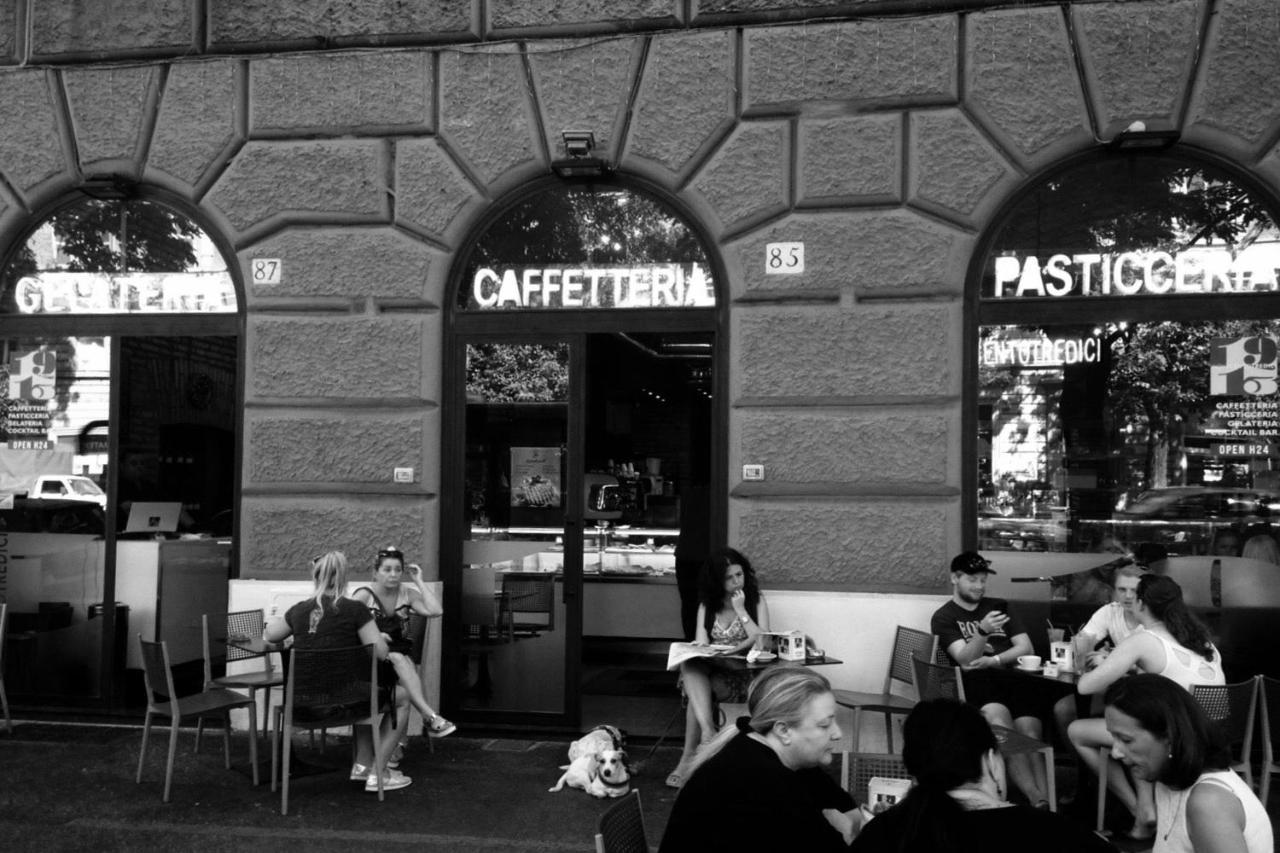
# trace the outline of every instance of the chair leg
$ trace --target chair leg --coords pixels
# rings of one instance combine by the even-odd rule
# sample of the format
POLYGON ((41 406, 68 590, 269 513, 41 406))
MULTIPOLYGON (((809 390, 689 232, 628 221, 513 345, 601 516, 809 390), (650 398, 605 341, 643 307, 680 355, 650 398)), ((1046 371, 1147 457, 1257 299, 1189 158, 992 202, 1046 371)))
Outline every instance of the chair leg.
POLYGON ((5 728, 8 733, 12 734, 13 730, 13 726, 10 714, 10 710, 4 685, 3 674, 0 672, 0 707, 2 707, 5 724, 5 728))
POLYGON ((224 738, 223 736, 224 750, 224 765, 226 769, 231 769, 230 744, 231 725, 230 710, 225 708, 222 715, 223 716, 224 738))
POLYGON ((287 815, 290 774, 291 739, 291 726, 287 721, 283 726, 282 736, 283 740, 281 761, 282 765, 281 772, 282 779, 281 816, 287 815))
POLYGON ((1108 777, 1109 747, 1099 747, 1099 765, 1097 781, 1098 789, 1096 811, 1096 831, 1101 833, 1104 829, 1106 800, 1108 787, 1107 781, 1108 777))
POLYGON ((196 726, 196 735, 193 753, 198 754, 201 746, 204 722, 204 718, 198 716, 196 726))
POLYGON ((145 716, 137 770, 135 782, 141 784, 144 764, 147 751, 149 737, 153 713, 148 709, 145 716))
POLYGON ((170 799, 172 776, 175 762, 179 731, 180 720, 176 717, 171 717, 171 726, 163 801, 167 803, 170 799))
POLYGON ((259 785, 259 775, 257 741, 258 737, 256 719, 256 707, 251 706, 246 709, 248 712, 248 719, 250 731, 249 736, 250 758, 252 769, 252 776, 254 788, 259 785))
POLYGON ((271 793, 275 793, 277 789, 279 767, 280 735, 283 714, 282 709, 277 709, 271 729, 270 739, 271 759, 272 763, 271 772, 271 793))
POLYGON ((1046 768, 1046 780, 1047 794, 1050 811, 1054 812, 1058 811, 1056 791, 1056 771, 1054 754, 1052 746, 1047 746, 1041 751, 1044 757, 1046 768))

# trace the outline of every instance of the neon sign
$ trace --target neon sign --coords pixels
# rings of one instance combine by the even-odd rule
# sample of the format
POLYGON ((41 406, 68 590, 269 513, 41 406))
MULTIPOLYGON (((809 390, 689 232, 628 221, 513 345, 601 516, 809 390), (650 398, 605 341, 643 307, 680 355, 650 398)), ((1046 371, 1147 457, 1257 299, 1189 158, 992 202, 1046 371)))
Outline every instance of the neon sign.
POLYGON ((711 277, 698 263, 688 264, 660 264, 636 267, 616 266, 566 268, 481 268, 474 273, 467 308, 485 310, 528 309, 581 309, 711 307, 716 304, 711 277))

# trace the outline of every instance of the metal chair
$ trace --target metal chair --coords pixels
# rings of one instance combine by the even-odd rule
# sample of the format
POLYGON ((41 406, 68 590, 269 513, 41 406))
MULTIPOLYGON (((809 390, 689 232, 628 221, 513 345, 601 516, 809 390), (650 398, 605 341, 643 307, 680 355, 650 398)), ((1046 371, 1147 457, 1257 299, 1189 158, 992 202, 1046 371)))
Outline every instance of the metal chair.
MULTIPOLYGON (((283 690, 284 675, 272 667, 271 652, 255 652, 226 642, 229 637, 262 637, 265 620, 262 609, 226 613, 225 632, 216 638, 211 634, 209 614, 202 615, 204 668, 204 682, 207 687, 221 687, 246 690, 256 710, 256 691, 262 689, 267 697, 262 709, 262 732, 267 732, 269 725, 270 690, 275 686, 283 690), (213 677, 214 644, 225 646, 225 655, 218 656, 227 664, 260 658, 262 662, 262 670, 213 677)), ((203 723, 197 725, 196 750, 199 750, 203 723)))
POLYGON ((595 848, 598 853, 649 853, 639 791, 633 789, 601 815, 595 837, 595 848))
MULTIPOLYGON (((966 702, 962 668, 958 666, 937 664, 919 657, 913 657, 911 661, 917 692, 921 700, 943 698, 966 702)), ((1038 753, 1044 758, 1048 802, 1051 811, 1057 811, 1054 750, 1051 745, 1004 726, 992 725, 991 729, 997 740, 1001 753, 1007 756, 1028 753, 1038 753)))
POLYGON ((389 756, 383 755, 378 728, 384 714, 394 712, 389 698, 380 694, 378 680, 378 661, 372 646, 356 646, 314 649, 299 649, 296 644, 292 649, 283 707, 278 710, 272 729, 272 793, 276 790, 278 780, 282 778, 281 814, 286 816, 288 807, 292 742, 294 729, 315 730, 346 726, 369 725, 373 730, 374 765, 379 801, 384 800, 383 781, 389 756), (360 676, 367 670, 367 682, 360 676))
POLYGON ((250 708, 249 719, 250 733, 249 744, 254 786, 258 785, 257 744, 256 720, 252 708, 252 700, 236 692, 221 688, 207 688, 200 693, 184 697, 176 697, 167 645, 163 642, 147 642, 139 633, 138 638, 142 657, 144 681, 148 705, 146 712, 136 778, 136 783, 141 783, 153 717, 168 716, 171 722, 163 801, 169 802, 180 720, 216 714, 222 717, 224 729, 224 764, 230 769, 230 709, 244 707, 250 708))
POLYGON ((878 777, 885 778, 911 780, 911 776, 907 771, 901 755, 885 753, 866 753, 854 752, 849 754, 848 772, 841 784, 853 797, 855 802, 870 805, 868 791, 870 779, 878 777))
POLYGON ((891 692, 895 681, 913 688, 912 658, 918 655, 931 659, 935 653, 937 638, 932 634, 898 625, 896 629, 893 649, 882 691, 878 693, 838 690, 833 691, 837 704, 853 709, 853 721, 850 752, 858 752, 860 729, 860 717, 863 710, 882 713, 884 718, 888 752, 895 752, 893 742, 892 715, 906 715, 917 701, 891 692))
POLYGON ((7 603, 0 603, 0 708, 3 712, 5 728, 8 733, 13 733, 13 728, 4 680, 4 648, 7 623, 7 603))
POLYGON ((1258 678, 1251 678, 1246 681, 1223 685, 1192 685, 1191 695, 1205 711, 1210 721, 1218 726, 1231 750, 1233 762, 1232 769, 1240 773, 1250 788, 1254 786, 1251 757, 1255 711, 1259 687, 1258 678))
POLYGON ((1274 751, 1276 743, 1280 741, 1280 680, 1264 675, 1259 675, 1259 702, 1261 709, 1263 749, 1259 797, 1263 804, 1267 803, 1269 794, 1272 774, 1280 771, 1280 762, 1277 762, 1274 751))

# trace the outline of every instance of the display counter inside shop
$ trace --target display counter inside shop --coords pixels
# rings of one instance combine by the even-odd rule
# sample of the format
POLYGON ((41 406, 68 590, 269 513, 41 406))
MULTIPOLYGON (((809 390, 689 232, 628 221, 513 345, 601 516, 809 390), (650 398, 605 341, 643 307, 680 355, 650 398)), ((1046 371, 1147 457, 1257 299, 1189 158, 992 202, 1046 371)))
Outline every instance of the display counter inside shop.
MULTIPOLYGON (((682 635, 674 549, 678 530, 666 528, 589 528, 584 531, 583 565, 584 577, 583 606, 583 634, 587 636, 643 638, 678 638, 682 635)), ((563 544, 557 541, 558 529, 515 527, 502 530, 475 529, 472 540, 464 543, 464 561, 470 565, 464 571, 464 612, 488 613, 492 606, 487 599, 501 594, 503 574, 553 575, 558 590, 564 562, 563 544)))

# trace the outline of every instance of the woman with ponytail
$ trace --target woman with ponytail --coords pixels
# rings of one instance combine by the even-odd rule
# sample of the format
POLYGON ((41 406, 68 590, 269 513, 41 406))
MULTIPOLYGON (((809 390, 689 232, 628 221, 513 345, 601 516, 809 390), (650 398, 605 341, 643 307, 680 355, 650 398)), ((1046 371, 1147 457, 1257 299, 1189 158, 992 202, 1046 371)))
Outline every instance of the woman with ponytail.
POLYGON ((824 766, 831 763, 834 745, 842 736, 835 719, 836 703, 825 677, 801 666, 778 664, 763 670, 746 691, 749 714, 723 730, 701 750, 674 804, 659 853, 774 853, 794 850, 809 853, 846 850, 862 819, 851 797, 837 785, 824 766))
POLYGON ((907 717, 903 731, 903 762, 916 782, 903 801, 868 822, 852 845, 854 853, 970 853, 1018 850, 1034 846, 1038 853, 1086 853, 1115 850, 1106 841, 1052 813, 1005 801, 1008 782, 997 741, 981 712, 971 706, 948 700, 931 700, 918 703, 907 717))
MULTIPOLYGON (((1163 676, 1189 691, 1193 684, 1221 685, 1225 683, 1221 655, 1211 641, 1207 629, 1187 608, 1179 584, 1167 577, 1148 573, 1139 580, 1134 614, 1142 628, 1124 640, 1096 668, 1080 677, 1076 690, 1083 695, 1100 694, 1133 670, 1163 676)), ((1131 783, 1118 761, 1108 765, 1108 785, 1134 816, 1135 822, 1128 835, 1135 839, 1148 839, 1154 835, 1156 819, 1154 791, 1149 781, 1138 779, 1131 783)), ((1086 765, 1096 773, 1099 765, 1098 748, 1112 746, 1114 742, 1101 717, 1074 721, 1068 728, 1068 737, 1086 765)))
MULTIPOLYGON (((381 662, 388 660, 389 648, 368 609, 345 596, 348 564, 343 552, 333 551, 314 558, 311 569, 315 594, 289 608, 283 617, 271 617, 264 629, 264 640, 279 643, 292 636, 294 648, 312 650, 339 649, 368 645, 381 662)), ((373 735, 369 726, 355 726, 356 755, 350 779, 365 783, 365 791, 376 792, 378 787, 374 764, 373 735)), ((367 706, 369 693, 367 666, 351 674, 353 703, 367 706)), ((390 756, 398 740, 392 715, 385 715, 382 722, 382 754, 390 756)), ((384 791, 407 787, 412 780, 395 769, 387 769, 381 783, 384 791)))

